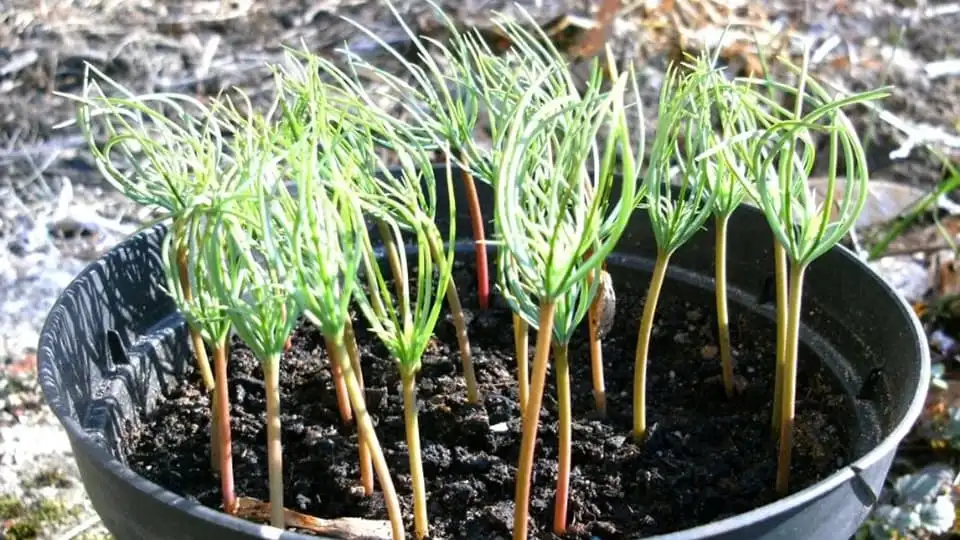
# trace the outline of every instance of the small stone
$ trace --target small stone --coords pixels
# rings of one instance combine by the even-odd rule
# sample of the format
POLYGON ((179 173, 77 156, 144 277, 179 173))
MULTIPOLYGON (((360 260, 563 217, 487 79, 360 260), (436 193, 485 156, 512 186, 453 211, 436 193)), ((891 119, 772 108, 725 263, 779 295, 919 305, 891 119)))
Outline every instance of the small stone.
POLYGON ((489 429, 491 432, 500 433, 506 433, 509 429, 507 422, 501 422, 496 424, 491 425, 489 429))
POLYGON ((705 345, 702 349, 701 353, 704 360, 715 360, 719 352, 719 348, 714 345, 705 345))
POLYGON ((621 448, 626 441, 626 436, 621 435, 617 435, 609 438, 605 441, 605 445, 613 449, 617 449, 621 448))

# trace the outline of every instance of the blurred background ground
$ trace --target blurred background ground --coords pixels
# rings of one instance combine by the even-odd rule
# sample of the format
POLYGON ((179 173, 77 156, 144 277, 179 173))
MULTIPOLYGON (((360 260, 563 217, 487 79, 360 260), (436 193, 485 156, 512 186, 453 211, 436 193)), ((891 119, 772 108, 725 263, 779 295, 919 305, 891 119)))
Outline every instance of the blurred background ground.
MULTIPOLYGON (((5 538, 99 538, 105 535, 83 492, 65 436, 40 397, 35 384, 35 347, 42 322, 59 292, 86 264, 151 218, 147 212, 123 199, 101 179, 75 125, 57 126, 73 119, 74 108, 60 93, 79 92, 85 63, 91 64, 134 92, 186 92, 202 98, 237 86, 256 101, 268 99, 272 85, 268 65, 282 61, 282 46, 305 47, 327 55, 346 43, 352 50, 375 58, 381 67, 399 73, 395 62, 340 17, 347 16, 374 30, 393 46, 404 47, 405 35, 381 0, 182 1, 178 0, 0 0, 0 533, 5 538)), ((682 49, 692 52, 718 47, 733 71, 756 62, 748 27, 765 47, 797 47, 804 39, 812 45, 812 71, 838 90, 858 91, 886 84, 894 85, 892 95, 876 108, 851 111, 870 156, 872 179, 870 203, 857 232, 863 256, 882 239, 870 262, 924 315, 938 368, 928 412, 904 447, 876 523, 901 524, 913 538, 946 537, 953 526, 954 488, 960 435, 959 382, 950 387, 958 366, 958 314, 948 300, 960 290, 953 240, 960 232, 960 210, 954 201, 960 182, 960 50, 960 2, 876 0, 744 0, 728 2, 692 0, 628 0, 607 3, 615 15, 607 31, 591 34, 603 0, 521 0, 519 4, 567 50, 576 71, 587 61, 578 58, 578 46, 594 35, 607 40, 620 60, 639 65, 647 116, 654 119, 659 82, 666 62, 682 49), (719 40, 727 23, 743 25, 719 40)), ((492 10, 511 12, 513 4, 502 0, 447 0, 441 4, 459 26, 491 30, 492 10)), ((397 10, 415 30, 443 39, 429 5, 418 0, 394 1, 397 10)), ((884 537, 876 525, 867 537, 884 537)))

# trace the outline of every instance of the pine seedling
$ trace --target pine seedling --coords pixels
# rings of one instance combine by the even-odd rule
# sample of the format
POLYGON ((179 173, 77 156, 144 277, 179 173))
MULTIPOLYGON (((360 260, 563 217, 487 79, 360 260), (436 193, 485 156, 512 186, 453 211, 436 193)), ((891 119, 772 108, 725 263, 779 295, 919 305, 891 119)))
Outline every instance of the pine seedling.
MULTIPOLYGON (((218 115, 218 106, 211 108, 190 96, 176 93, 156 93, 137 95, 88 64, 85 68, 83 90, 79 96, 63 94, 78 103, 78 125, 102 176, 128 199, 159 212, 158 220, 172 219, 170 233, 177 258, 177 272, 184 303, 192 303, 194 294, 188 273, 188 243, 178 238, 185 234, 185 215, 197 200, 203 200, 209 191, 218 188, 222 174, 233 165, 225 150, 226 130, 218 115), (112 95, 108 95, 96 79, 102 80, 112 95)), ((198 372, 208 393, 215 393, 216 383, 200 328, 188 319, 188 332, 198 372)), ((217 473, 221 460, 216 451, 225 444, 217 439, 217 399, 211 398, 211 468, 217 473)))
MULTIPOLYGON (((63 94, 67 98, 78 102, 78 124, 102 177, 132 201, 161 212, 160 219, 172 219, 171 233, 176 237, 184 235, 183 215, 191 206, 194 199, 204 195, 224 168, 224 137, 212 111, 201 103, 189 96, 171 93, 136 95, 94 67, 86 65, 81 95, 63 94), (115 95, 109 97, 95 78, 102 80, 115 95), (98 126, 105 132, 101 136, 98 126)), ((208 392, 214 392, 215 380, 199 329, 190 324, 190 337, 198 371, 208 392)), ((178 274, 185 301, 190 302, 194 293, 190 288, 187 266, 186 243, 175 239, 173 243, 177 250, 178 274)))
MULTIPOLYGON (((409 220, 405 208, 415 209, 431 220, 436 219, 437 207, 436 181, 423 182, 407 172, 398 176, 390 173, 385 161, 374 152, 377 145, 384 144, 412 163, 424 168, 423 174, 431 174, 432 166, 429 161, 429 148, 416 145, 416 135, 406 124, 393 122, 382 110, 358 104, 351 114, 356 118, 350 131, 354 149, 358 149, 353 159, 368 166, 370 173, 366 178, 358 178, 354 187, 364 200, 389 200, 394 202, 382 209, 367 212, 371 219, 378 224, 380 235, 385 244, 399 247, 395 252, 397 258, 391 263, 397 297, 406 297, 408 293, 403 287, 406 282, 402 278, 406 273, 399 263, 403 245, 390 227, 399 226, 406 233, 416 233, 416 228, 409 220), (374 177, 375 170, 385 172, 381 177, 374 177)), ((443 291, 447 302, 457 336, 469 403, 479 403, 481 398, 472 359, 466 322, 456 284, 452 279, 447 282, 443 291)), ((432 245, 434 260, 441 260, 442 244, 432 245)), ((403 310, 409 306, 401 301, 397 308, 403 310)), ((444 155, 450 160, 451 154, 445 151, 444 155)), ((450 185, 450 197, 455 193, 450 185)), ((430 234, 431 239, 440 237, 430 234)))
MULTIPOLYGON (((587 287, 587 278, 613 249, 634 210, 637 182, 632 160, 625 160, 619 201, 611 202, 614 149, 617 143, 628 145, 623 99, 626 77, 620 77, 608 94, 599 93, 600 77, 593 77, 586 96, 561 95, 542 103, 534 100, 540 85, 551 73, 550 69, 541 74, 523 95, 504 141, 502 158, 494 162, 497 171, 495 220, 498 239, 509 256, 500 258, 500 285, 511 308, 538 331, 528 401, 523 412, 523 431, 516 483, 514 540, 527 538, 530 490, 536 439, 550 351, 554 337, 563 369, 565 348, 574 329, 585 316, 596 292, 597 284, 587 287), (615 126, 603 155, 602 166, 590 168, 589 161, 600 162, 595 136, 605 121, 615 126), (585 197, 589 185, 594 197, 585 197)), ((554 529, 561 534, 566 528, 566 505, 569 484, 570 432, 569 372, 558 368, 561 426, 561 450, 554 529)))
POLYGON ((271 525, 284 529, 283 480, 279 377, 281 355, 301 313, 301 308, 294 270, 283 257, 281 243, 290 241, 278 217, 277 192, 287 188, 281 181, 281 160, 260 130, 263 124, 252 119, 243 131, 235 136, 234 149, 237 155, 239 186, 228 200, 212 208, 203 218, 217 225, 209 230, 208 245, 224 249, 205 249, 205 263, 213 290, 224 306, 234 330, 261 363, 265 379, 267 428, 267 446, 271 525))
MULTIPOLYGON (((492 141, 488 150, 475 144, 470 147, 471 155, 479 155, 480 176, 486 178, 491 185, 496 180, 490 165, 502 157, 504 140, 517 109, 517 105, 528 90, 534 92, 532 102, 542 104, 554 97, 562 95, 580 96, 578 87, 569 71, 560 67, 567 63, 549 38, 522 7, 518 7, 520 19, 502 16, 495 17, 492 24, 511 42, 511 48, 501 55, 494 54, 482 39, 473 34, 464 36, 470 61, 466 63, 468 69, 471 64, 476 72, 477 92, 486 114, 492 141), (533 84, 541 74, 544 78, 538 85, 533 84)), ((601 266, 596 275, 592 274, 589 279, 599 278, 601 294, 596 295, 589 314, 591 360, 595 400, 599 411, 603 413, 605 406, 602 360, 599 331, 601 310, 605 321, 612 316, 613 292, 609 276, 601 266)), ((518 313, 513 312, 513 323, 521 410, 525 407, 529 391, 527 323, 518 313)), ((500 268, 509 267, 510 262, 505 259, 500 268)), ((510 258, 509 253, 501 252, 500 258, 510 258)), ((639 155, 643 154, 642 130, 639 155)), ((535 110, 537 105, 532 105, 529 110, 535 110)))
MULTIPOLYGON (((168 234, 165 238, 162 251, 167 280, 167 289, 187 321, 198 330, 205 341, 213 350, 215 385, 213 398, 217 449, 212 453, 217 457, 224 513, 233 514, 237 509, 237 500, 234 488, 230 412, 227 375, 227 362, 229 354, 229 339, 232 327, 226 306, 215 292, 216 288, 212 281, 213 277, 206 264, 212 252, 215 257, 224 253, 226 246, 221 242, 222 238, 212 234, 218 225, 209 218, 215 215, 215 208, 228 198, 211 192, 212 196, 208 202, 197 204, 186 213, 182 221, 182 236, 176 237, 168 234), (182 263, 179 253, 188 253, 185 263, 189 287, 184 287, 179 277, 179 268, 182 263), (186 249, 177 249, 173 241, 186 242, 186 249), (194 291, 193 295, 187 297, 186 291, 194 291)), ((224 281, 235 287, 243 287, 244 281, 235 273, 238 267, 228 262, 222 271, 229 275, 224 281)), ((232 294, 242 294, 241 290, 233 289, 232 294)))
MULTIPOLYGON (((336 185, 318 184, 316 176, 308 171, 318 164, 309 164, 310 157, 304 156, 303 169, 297 173, 296 207, 288 206, 292 244, 290 252, 305 310, 305 316, 319 328, 331 354, 331 361, 340 367, 357 421, 362 486, 367 496, 373 493, 373 469, 376 469, 384 495, 394 538, 403 538, 403 526, 396 491, 371 418, 367 410, 360 381, 360 364, 351 360, 357 356, 351 327, 348 336, 350 303, 355 296, 357 272, 360 268, 365 230, 357 207, 352 200, 353 196, 344 180, 335 180, 336 185)), ((327 178, 349 178, 353 172, 331 159, 327 171, 332 174, 327 178)), ((304 139, 304 147, 310 147, 311 137, 304 139)))
MULTIPOLYGON (((363 397, 363 377, 351 324, 349 308, 356 289, 356 276, 361 264, 362 237, 365 233, 350 198, 355 178, 368 174, 362 164, 350 158, 353 143, 345 135, 343 118, 350 111, 331 106, 327 99, 326 85, 313 78, 306 80, 297 102, 303 108, 296 112, 285 110, 287 137, 283 143, 295 189, 295 194, 280 196, 283 217, 291 242, 282 246, 287 249, 284 255, 294 270, 306 318, 319 329, 324 338, 337 385, 342 386, 348 409, 356 412, 361 482, 365 495, 372 495, 374 487, 374 467, 380 477, 395 533, 402 533, 402 522, 394 488, 363 397)), ((338 403, 342 413, 345 405, 338 403)))
POLYGON ((715 291, 717 326, 721 363, 722 381, 727 398, 732 398, 735 390, 732 347, 731 345, 727 296, 726 262, 727 230, 730 217, 748 195, 743 180, 746 138, 757 134, 756 120, 752 110, 743 103, 748 96, 741 86, 729 83, 723 73, 715 68, 717 56, 708 61, 706 54, 697 58, 695 71, 701 71, 705 76, 700 80, 699 97, 712 112, 719 131, 711 130, 707 147, 712 149, 725 146, 720 153, 707 151, 710 157, 701 154, 698 166, 707 168, 710 189, 714 192, 713 215, 715 230, 715 291))
POLYGON ((783 64, 800 78, 797 86, 793 87, 767 79, 741 79, 745 83, 786 93, 794 99, 794 110, 790 111, 758 92, 757 99, 772 111, 765 118, 775 119, 753 143, 750 168, 754 177, 763 179, 774 166, 777 172, 776 182, 758 182, 757 189, 760 205, 779 244, 783 246, 789 261, 789 287, 785 345, 779 414, 779 448, 776 490, 782 496, 787 495, 793 440, 799 331, 802 308, 802 290, 805 271, 812 262, 834 247, 855 224, 866 202, 869 176, 865 154, 853 125, 842 111, 843 107, 881 98, 889 94, 885 88, 844 97, 832 97, 808 72, 809 50, 805 49, 801 66, 782 58, 783 64), (811 133, 822 133, 827 139, 827 185, 822 199, 815 194, 808 182, 818 152, 812 142, 811 133), (847 181, 842 183, 842 195, 838 197, 838 167, 841 154, 847 181), (813 106, 811 113, 802 114, 804 105, 813 106))
POLYGON ((646 437, 646 378, 649 347, 657 304, 671 256, 697 232, 711 215, 714 203, 715 194, 709 187, 710 168, 697 163, 697 155, 708 148, 711 133, 710 108, 701 89, 709 82, 710 72, 708 67, 695 64, 689 72, 681 73, 676 65, 671 65, 667 71, 661 91, 657 126, 647 170, 644 178, 647 212, 657 244, 657 254, 640 324, 635 361, 633 400, 633 437, 640 442, 646 437), (679 161, 680 174, 679 185, 675 193, 669 176, 672 159, 679 161))
MULTIPOLYGON (((419 202, 411 197, 395 196, 401 193, 358 191, 359 198, 369 213, 378 213, 398 245, 404 245, 403 232, 411 233, 415 239, 417 262, 414 290, 408 285, 412 274, 405 249, 400 251, 401 274, 393 279, 402 279, 404 294, 394 297, 380 268, 372 242, 365 235, 363 248, 364 272, 369 284, 368 291, 357 295, 358 303, 371 328, 396 361, 401 377, 407 443, 413 489, 415 534, 420 540, 429 534, 425 480, 421 456, 416 389, 416 378, 421 368, 422 357, 430 342, 443 305, 444 291, 449 290, 456 246, 455 220, 450 220, 446 249, 433 212, 436 206, 435 193, 428 187, 428 196, 419 202)), ((420 173, 427 186, 434 186, 437 182, 427 152, 398 152, 402 180, 412 194, 421 181, 420 173)), ((446 169, 450 209, 454 208, 455 202, 449 158, 446 169)))
MULTIPOLYGON (((288 53, 287 57, 289 69, 278 69, 274 72, 278 88, 292 98, 280 104, 280 117, 277 127, 273 130, 276 144, 282 152, 301 153, 307 151, 302 148, 304 139, 308 137, 315 143, 313 152, 320 152, 325 155, 342 152, 345 145, 349 144, 343 128, 348 124, 341 121, 349 114, 351 103, 337 100, 326 91, 327 85, 323 84, 318 77, 306 75, 317 71, 308 58, 307 66, 300 63, 296 56, 288 53), (335 116, 327 111, 339 111, 335 116)), ((334 355, 332 339, 325 339, 339 412, 343 424, 350 424, 353 420, 353 412, 346 381, 338 363, 332 361, 334 355)), ((319 170, 320 165, 310 157, 304 164, 299 161, 306 158, 296 157, 291 160, 291 167, 300 169, 293 174, 321 176, 331 174, 329 170, 319 170), (318 170, 304 171, 301 167, 311 167, 318 170)), ((362 483, 366 494, 372 493, 372 474, 369 468, 370 461, 361 456, 362 483)), ((363 381, 358 358, 351 356, 350 360, 362 389, 363 381)))
MULTIPOLYGON (((466 150, 473 144, 479 111, 469 69, 464 69, 465 43, 463 36, 454 23, 438 5, 431 0, 427 0, 440 22, 450 34, 449 44, 445 45, 431 38, 418 36, 403 19, 393 4, 388 0, 385 4, 416 50, 417 60, 412 62, 407 56, 384 41, 377 33, 350 19, 345 19, 389 53, 412 77, 412 83, 382 69, 347 50, 348 63, 353 70, 361 69, 374 74, 395 93, 393 97, 412 118, 410 122, 393 119, 395 124, 406 124, 407 129, 401 130, 414 139, 400 142, 413 143, 419 148, 446 151, 450 158, 462 164, 463 178, 471 220, 477 270, 478 301, 482 310, 489 307, 489 275, 484 225, 474 178, 470 165, 472 161, 466 150), (444 71, 453 69, 451 75, 444 71), (427 44, 436 51, 428 50, 427 44)), ((480 396, 471 396, 472 403, 480 396)))

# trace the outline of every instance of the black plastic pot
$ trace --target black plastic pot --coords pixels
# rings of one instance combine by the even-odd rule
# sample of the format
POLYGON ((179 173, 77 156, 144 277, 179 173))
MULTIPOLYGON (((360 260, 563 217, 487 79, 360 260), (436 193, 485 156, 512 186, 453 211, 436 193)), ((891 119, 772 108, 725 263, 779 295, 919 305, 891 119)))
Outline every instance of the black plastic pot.
MULTIPOLYGON (((163 292, 160 244, 166 229, 160 224, 125 241, 87 269, 70 284, 52 310, 41 335, 39 349, 40 380, 45 398, 68 432, 85 486, 106 527, 120 540, 280 538, 316 538, 279 531, 231 517, 188 500, 137 475, 125 466, 119 430, 126 421, 136 422, 155 407, 158 397, 176 384, 193 367, 184 325, 171 299, 163 292)), ((743 514, 692 529, 657 537, 663 540, 698 539, 795 539, 842 540, 850 537, 866 517, 880 492, 897 447, 920 414, 928 386, 930 364, 926 338, 912 310, 869 268, 843 248, 830 251, 810 267, 806 278, 803 341, 819 353, 846 387, 855 406, 849 423, 859 442, 855 445, 858 459, 816 484, 777 502, 743 514)), ((772 237, 764 218, 752 207, 739 209, 730 221, 728 256, 731 302, 775 322, 772 294, 772 237)), ((668 286, 700 290, 705 298, 712 298, 713 233, 706 229, 672 257, 668 286)), ((645 214, 638 212, 609 263, 646 281, 651 270, 655 243, 645 214)), ((459 212, 457 230, 463 256, 473 256, 468 215, 459 212)), ((490 190, 481 184, 478 188, 489 220, 492 200, 490 190)), ((458 208, 465 209, 462 182, 457 182, 458 208)), ((441 181, 440 200, 446 201, 446 191, 441 181)))

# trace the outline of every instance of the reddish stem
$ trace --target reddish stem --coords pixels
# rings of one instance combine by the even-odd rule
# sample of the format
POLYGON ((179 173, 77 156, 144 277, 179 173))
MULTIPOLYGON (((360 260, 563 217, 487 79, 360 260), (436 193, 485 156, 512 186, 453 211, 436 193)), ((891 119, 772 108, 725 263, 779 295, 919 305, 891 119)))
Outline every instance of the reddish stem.
POLYGON ((330 364, 335 387, 339 411, 344 424, 352 423, 353 415, 345 381, 343 377, 341 368, 337 363, 333 361, 334 357, 331 345, 328 340, 326 347, 330 364))
POLYGON ((217 416, 217 456, 219 460, 219 469, 224 513, 233 514, 237 509, 237 500, 234 485, 229 397, 227 387, 227 344, 223 343, 213 351, 215 376, 217 382, 214 392, 216 403, 215 412, 217 416))
POLYGON ((489 280, 487 254, 484 226, 475 181, 470 173, 465 170, 463 172, 473 233, 477 271, 478 300, 481 308, 486 310, 489 306, 489 280))

